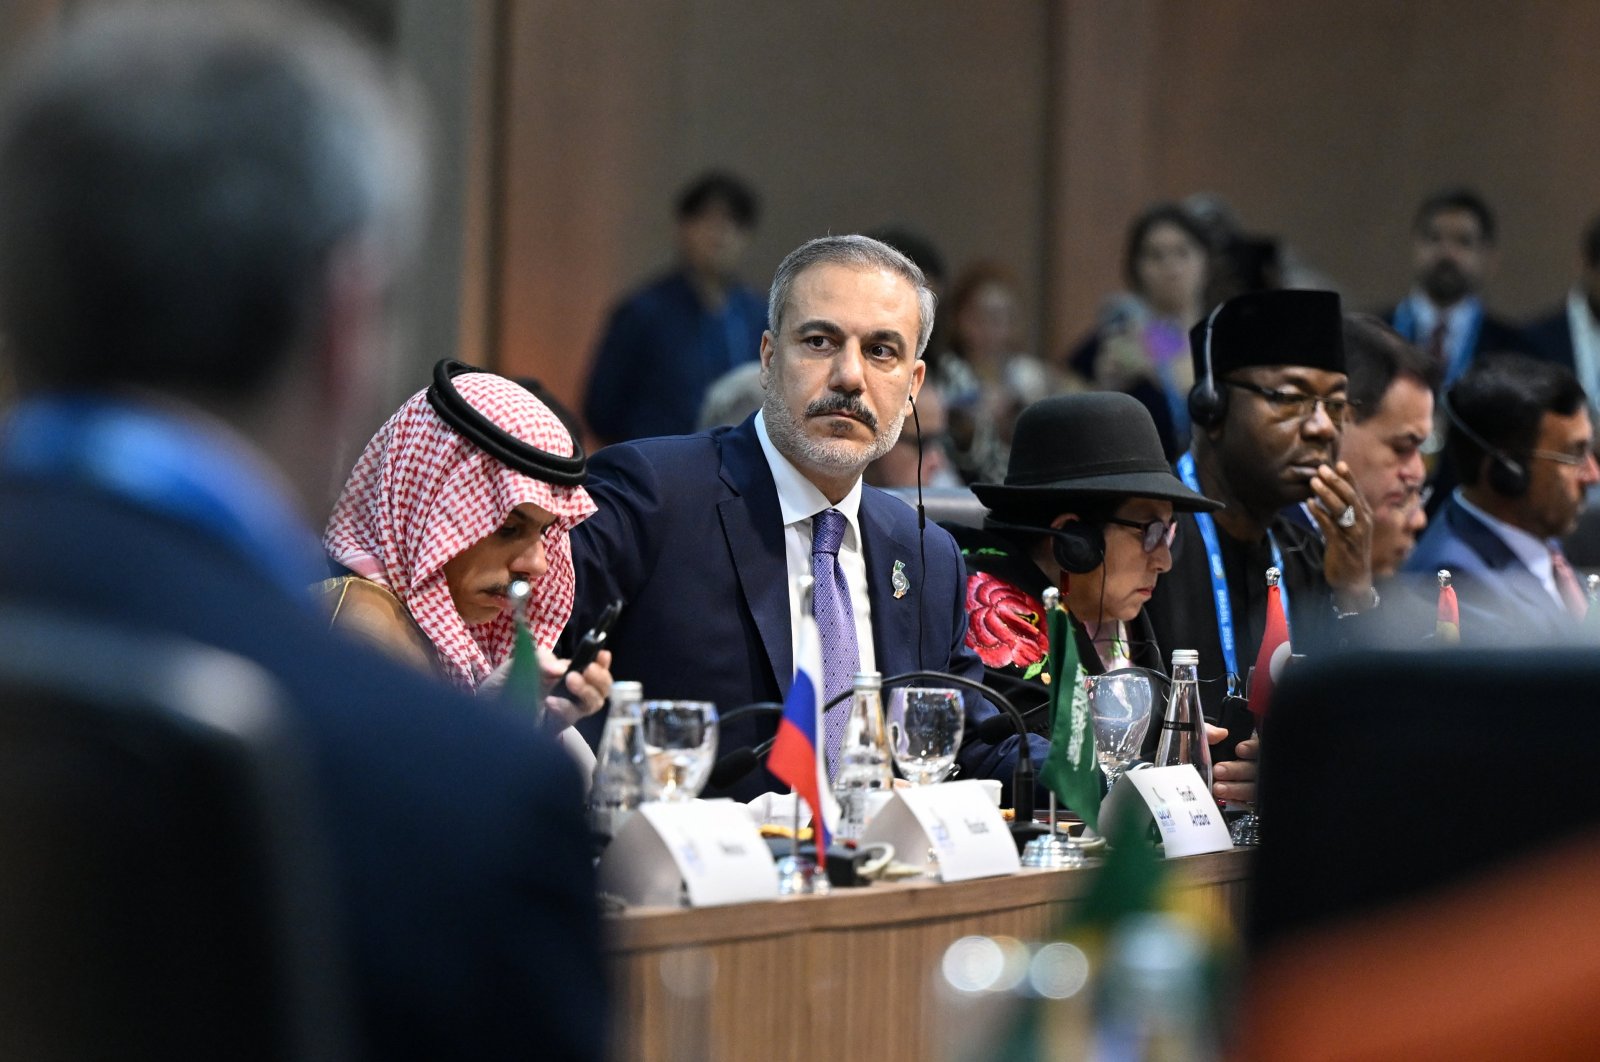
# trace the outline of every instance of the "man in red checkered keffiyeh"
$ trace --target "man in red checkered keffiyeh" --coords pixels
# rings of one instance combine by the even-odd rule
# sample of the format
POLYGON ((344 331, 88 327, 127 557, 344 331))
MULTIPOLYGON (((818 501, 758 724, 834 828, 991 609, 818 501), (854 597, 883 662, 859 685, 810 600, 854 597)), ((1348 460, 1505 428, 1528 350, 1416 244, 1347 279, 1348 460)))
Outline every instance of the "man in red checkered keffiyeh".
MULTIPOLYGON (((439 666, 454 684, 475 690, 509 657, 514 635, 513 617, 503 595, 510 578, 521 574, 533 584, 527 619, 539 648, 549 650, 568 621, 573 605, 575 580, 568 532, 596 509, 583 487, 557 486, 512 469, 457 433, 433 410, 424 391, 411 397, 374 436, 355 466, 332 513, 323 541, 329 555, 356 575, 390 591, 431 643, 439 666), (544 571, 540 572, 539 527, 549 521, 542 534, 544 571), (452 559, 489 559, 449 566, 452 559), (518 535, 528 539, 520 550, 513 541, 518 535)), ((574 454, 573 438, 558 418, 540 401, 515 382, 487 372, 471 372, 454 379, 459 396, 499 428, 534 448, 564 457, 574 454)))

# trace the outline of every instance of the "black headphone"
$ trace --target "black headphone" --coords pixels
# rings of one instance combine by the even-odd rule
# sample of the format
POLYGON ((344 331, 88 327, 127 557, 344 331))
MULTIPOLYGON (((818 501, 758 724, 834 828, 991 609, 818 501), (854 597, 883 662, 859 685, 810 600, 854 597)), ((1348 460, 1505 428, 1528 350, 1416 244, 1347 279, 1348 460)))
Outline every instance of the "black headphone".
POLYGON ((1227 393, 1225 389, 1219 390, 1216 385, 1212 359, 1212 333, 1215 320, 1224 304, 1219 303, 1207 318, 1203 343, 1204 378, 1196 383, 1190 392, 1187 403, 1191 422, 1204 428, 1214 427, 1223 421, 1227 409, 1227 393))
POLYGON ((1067 573, 1080 575, 1094 571, 1104 563, 1105 555, 1104 528, 1083 520, 1069 522, 1059 528, 1012 524, 990 518, 985 521, 985 528, 1025 532, 1048 536, 1052 539, 1052 553, 1058 565, 1067 573))
POLYGON ((463 437, 510 468, 542 481, 561 486, 579 486, 586 481, 586 455, 577 437, 572 435, 572 455, 567 457, 533 447, 496 425, 463 398, 452 382, 456 375, 486 371, 454 360, 444 359, 435 364, 432 383, 426 392, 429 403, 442 420, 463 437))
POLYGON ((1447 394, 1441 394, 1441 406, 1450 423, 1484 451, 1490 462, 1486 475, 1488 485, 1500 495, 1510 498, 1518 498, 1526 493, 1530 484, 1529 470, 1525 464, 1514 459, 1502 449, 1492 444, 1468 425, 1454 409, 1447 394))

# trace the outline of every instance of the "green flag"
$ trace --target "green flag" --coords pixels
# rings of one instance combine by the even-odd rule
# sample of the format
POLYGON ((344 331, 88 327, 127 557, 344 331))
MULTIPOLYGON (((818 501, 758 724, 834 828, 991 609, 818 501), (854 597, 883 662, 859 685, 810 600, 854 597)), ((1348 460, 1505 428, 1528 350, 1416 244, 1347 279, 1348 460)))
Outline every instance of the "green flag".
POLYGON ((1091 829, 1097 830, 1102 785, 1095 752, 1094 734, 1070 614, 1060 606, 1047 610, 1048 657, 1051 680, 1051 745, 1039 777, 1064 804, 1082 816, 1091 829))
POLYGON ((507 703, 519 709, 531 711, 536 723, 543 724, 545 712, 543 677, 538 654, 526 621, 526 603, 532 589, 526 581, 516 580, 508 590, 513 602, 515 631, 510 668, 501 694, 507 703))

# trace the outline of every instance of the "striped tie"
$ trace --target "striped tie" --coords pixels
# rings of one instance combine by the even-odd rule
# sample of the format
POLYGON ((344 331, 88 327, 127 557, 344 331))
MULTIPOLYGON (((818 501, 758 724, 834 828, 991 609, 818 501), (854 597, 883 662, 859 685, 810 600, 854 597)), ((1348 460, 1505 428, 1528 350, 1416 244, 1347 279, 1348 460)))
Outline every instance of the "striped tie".
MULTIPOLYGON (((824 699, 829 700, 851 687, 859 662, 855 623, 848 586, 837 556, 846 528, 846 518, 836 509, 827 509, 814 516, 812 568, 813 581, 812 610, 818 628, 824 673, 824 699)), ((825 746, 829 777, 833 776, 849 713, 841 706, 825 715, 825 746)))

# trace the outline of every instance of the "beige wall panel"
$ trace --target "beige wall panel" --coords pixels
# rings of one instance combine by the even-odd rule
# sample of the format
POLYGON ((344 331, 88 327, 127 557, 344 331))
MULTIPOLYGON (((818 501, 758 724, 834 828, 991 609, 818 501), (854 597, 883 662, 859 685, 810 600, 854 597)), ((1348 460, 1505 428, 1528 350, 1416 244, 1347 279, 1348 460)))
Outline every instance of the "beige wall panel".
POLYGON ((954 266, 978 255, 1002 256, 1022 274, 1032 300, 1043 267, 1044 127, 1048 9, 1044 3, 977 4, 897 0, 869 5, 840 0, 795 4, 764 0, 691 0, 659 2, 528 0, 511 4, 512 59, 500 314, 502 367, 541 375, 562 398, 578 399, 603 317, 617 296, 671 261, 671 199, 681 185, 707 166, 731 167, 761 190, 765 215, 748 259, 748 280, 764 287, 780 256, 807 237, 899 221, 921 228, 942 245, 954 266))
POLYGON ((1499 211, 1503 230, 1500 270, 1491 287, 1491 302, 1510 314, 1532 313, 1553 302, 1571 277, 1579 228, 1600 208, 1593 132, 1600 122, 1600 5, 1576 2, 1344 2, 1228 0, 1198 4, 1161 0, 1125 5, 1072 0, 1059 28, 1065 61, 1055 92, 1091 135, 1109 125, 1144 141, 1129 145, 1114 138, 1072 137, 1054 147, 1062 170, 1060 224, 1052 242, 1063 316, 1052 328, 1058 340, 1088 325, 1100 294, 1118 283, 1114 248, 1127 217, 1149 199, 1206 189, 1227 197, 1255 230, 1277 233, 1345 289, 1352 305, 1367 307, 1393 298, 1409 285, 1407 232, 1413 206, 1429 189, 1459 181, 1478 187, 1499 211), (1128 46, 1132 90, 1122 91, 1105 41, 1120 34, 1128 46), (1127 191, 1115 194, 1119 174, 1127 191))

